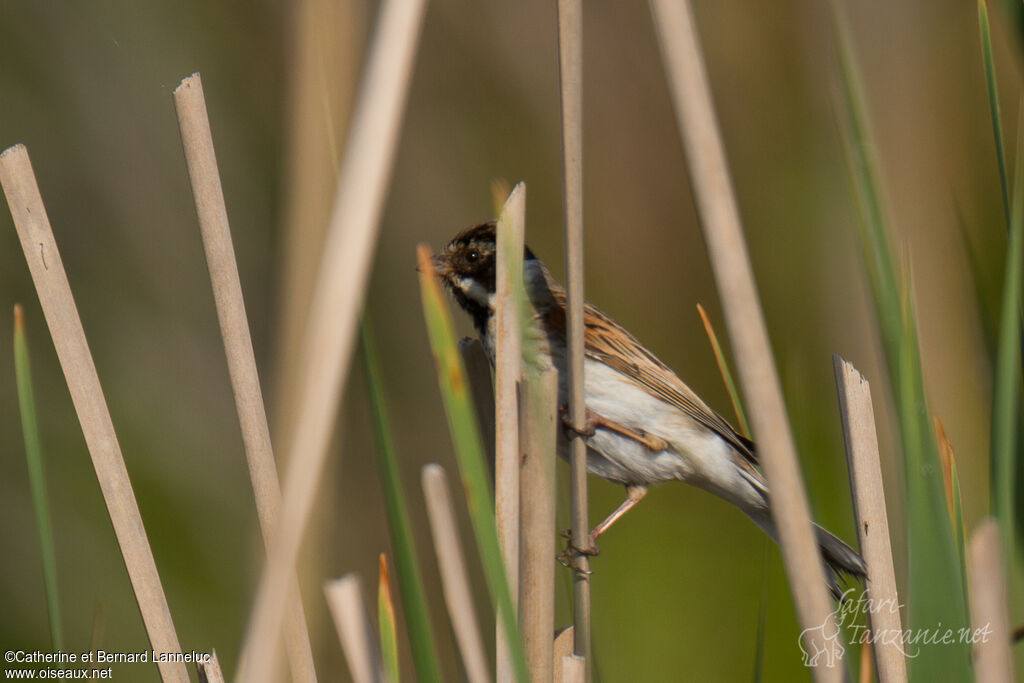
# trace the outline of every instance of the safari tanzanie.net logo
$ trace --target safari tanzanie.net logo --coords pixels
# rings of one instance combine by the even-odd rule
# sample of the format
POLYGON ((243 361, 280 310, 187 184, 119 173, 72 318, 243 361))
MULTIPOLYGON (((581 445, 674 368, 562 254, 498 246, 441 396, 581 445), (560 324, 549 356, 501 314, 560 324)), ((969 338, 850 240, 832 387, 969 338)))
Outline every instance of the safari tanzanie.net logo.
POLYGON ((893 599, 873 600, 863 592, 854 600, 855 588, 850 588, 843 595, 839 605, 821 625, 805 629, 801 632, 798 642, 802 655, 804 665, 810 667, 823 666, 831 668, 838 665, 845 653, 844 644, 869 644, 875 647, 893 645, 907 658, 917 658, 923 646, 986 643, 992 634, 990 623, 976 628, 946 628, 940 623, 933 628, 901 629, 884 629, 872 630, 864 623, 855 623, 859 615, 864 614, 871 622, 875 616, 883 613, 898 614, 903 606, 893 599))

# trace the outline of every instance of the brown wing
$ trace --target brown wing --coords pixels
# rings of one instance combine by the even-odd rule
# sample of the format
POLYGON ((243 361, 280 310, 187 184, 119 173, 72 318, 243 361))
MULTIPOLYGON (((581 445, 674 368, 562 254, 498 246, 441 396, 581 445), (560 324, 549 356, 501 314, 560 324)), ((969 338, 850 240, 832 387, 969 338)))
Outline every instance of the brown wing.
MULTIPOLYGON (((749 462, 756 465, 757 461, 754 443, 736 432, 728 422, 708 406, 670 369, 650 352, 631 334, 596 308, 588 304, 584 308, 585 356, 606 364, 724 438, 749 462)), ((553 297, 557 305, 551 308, 545 317, 548 324, 565 331, 565 293, 552 287, 553 297)))

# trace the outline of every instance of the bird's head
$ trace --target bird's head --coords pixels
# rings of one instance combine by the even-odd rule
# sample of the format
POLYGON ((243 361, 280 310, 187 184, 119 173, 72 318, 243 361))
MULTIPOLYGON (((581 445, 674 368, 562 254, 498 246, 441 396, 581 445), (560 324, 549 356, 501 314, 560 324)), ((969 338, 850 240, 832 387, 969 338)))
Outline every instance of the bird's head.
MULTIPOLYGON (((497 258, 496 225, 493 221, 474 226, 453 238, 433 259, 434 266, 441 281, 465 310, 476 317, 481 311, 485 313, 493 308, 493 297, 496 286, 496 266, 497 258)), ((527 246, 524 250, 524 259, 535 259, 532 251, 527 246)))

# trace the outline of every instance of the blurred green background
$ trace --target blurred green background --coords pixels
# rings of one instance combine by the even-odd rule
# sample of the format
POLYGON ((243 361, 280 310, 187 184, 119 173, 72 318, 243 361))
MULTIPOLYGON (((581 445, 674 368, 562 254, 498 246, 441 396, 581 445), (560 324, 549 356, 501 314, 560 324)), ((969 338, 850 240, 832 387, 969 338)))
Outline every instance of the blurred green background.
MULTIPOLYGON (((228 672, 233 672, 260 568, 262 547, 171 96, 182 76, 201 71, 257 354, 277 445, 290 425, 288 380, 320 235, 333 197, 332 138, 343 146, 346 118, 378 4, 361 1, 241 2, 0 2, 0 148, 22 141, 28 147, 111 412, 184 650, 216 647, 228 672)), ((831 363, 833 352, 852 360, 873 384, 899 578, 907 568, 901 520, 902 473, 877 333, 856 240, 856 213, 836 122, 839 83, 830 18, 824 2, 694 2, 741 212, 815 517, 850 542, 855 540, 831 363)), ((458 676, 419 488, 419 467, 431 460, 455 468, 423 324, 413 260, 417 242, 438 247, 463 227, 492 217, 491 180, 528 182, 528 242, 561 275, 561 167, 554 2, 482 3, 435 0, 428 9, 368 297, 368 314, 375 328, 445 675, 458 676)), ((911 262, 929 401, 956 449, 968 528, 988 509, 988 439, 991 378, 958 213, 992 286, 982 293, 995 313, 1005 237, 973 2, 846 3, 898 246, 911 262)), ((587 298, 628 328, 731 421, 733 414, 694 306, 702 302, 725 337, 648 9, 644 3, 585 3, 585 201, 587 298)), ((762 585, 767 575, 765 681, 804 680, 792 603, 777 550, 740 512, 706 493, 679 484, 659 486, 603 539, 593 581, 595 651, 601 680, 752 680, 762 585)), ((55 532, 66 641, 73 650, 87 650, 99 624, 99 648, 118 651, 144 650, 147 641, 78 424, 7 209, 0 213, 0 309, 25 304, 55 532)), ((354 570, 373 588, 378 553, 389 551, 363 375, 355 362, 303 558, 304 595, 323 681, 349 676, 322 600, 322 581, 354 570)), ((0 371, 0 649, 50 649, 41 571, 11 361, 0 371)), ((1021 35, 999 6, 992 9, 1008 145, 1015 139, 1021 35)), ((599 520, 621 501, 622 489, 591 478, 591 518, 599 520)), ((114 673, 122 680, 158 680, 154 666, 124 665, 114 673)), ((11 359, 11 317, 3 317, 0 359, 11 359)), ((567 578, 560 577, 559 623, 568 623, 567 578)), ((408 647, 402 642, 403 672, 412 678, 408 647)))

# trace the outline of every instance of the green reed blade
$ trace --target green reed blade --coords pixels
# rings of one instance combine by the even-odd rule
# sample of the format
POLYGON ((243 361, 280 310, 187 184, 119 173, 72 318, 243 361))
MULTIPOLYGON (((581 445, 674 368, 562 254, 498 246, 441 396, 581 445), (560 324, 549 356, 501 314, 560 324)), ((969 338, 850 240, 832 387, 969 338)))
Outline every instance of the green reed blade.
POLYGON ((382 552, 379 557, 378 608, 378 619, 382 656, 385 674, 389 683, 399 683, 399 666, 395 615, 389 580, 386 555, 382 552))
POLYGON ((16 381, 31 491, 40 539, 43 575, 52 645, 55 651, 63 649, 63 641, 56 568, 55 547, 46 485, 44 465, 36 415, 33 384, 24 323, 23 311, 20 305, 14 305, 14 354, 16 381))
POLYGON ((418 254, 422 303, 446 413, 479 552, 492 602, 495 606, 498 618, 509 638, 509 648, 517 678, 522 683, 528 683, 529 676, 498 539, 496 522, 493 511, 493 497, 479 428, 453 326, 434 271, 429 250, 421 244, 418 254))
POLYGON ((428 606, 414 543, 406 495, 402 484, 375 345, 369 323, 364 316, 360 326, 361 348, 378 444, 378 470, 385 502, 399 590, 406 617, 406 626, 418 681, 442 681, 436 655, 435 645, 430 623, 428 606))

